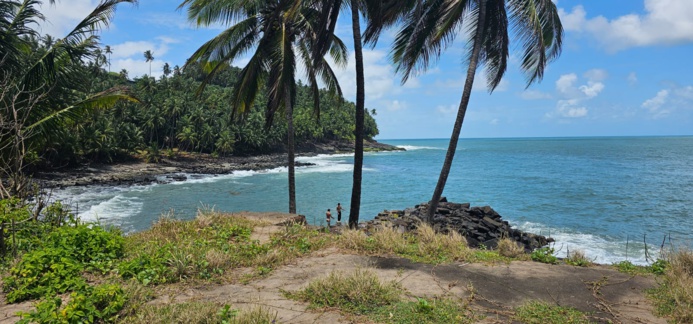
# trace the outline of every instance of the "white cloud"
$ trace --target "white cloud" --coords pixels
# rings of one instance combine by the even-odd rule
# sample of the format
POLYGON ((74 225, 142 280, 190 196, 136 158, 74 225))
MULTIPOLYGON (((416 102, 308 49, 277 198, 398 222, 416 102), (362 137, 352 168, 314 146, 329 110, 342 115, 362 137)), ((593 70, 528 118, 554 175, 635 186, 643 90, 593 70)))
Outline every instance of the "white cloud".
POLYGON ((631 72, 627 77, 627 83, 628 81, 629 85, 633 85, 637 84, 638 80, 637 75, 635 72, 631 72))
POLYGON ((588 81, 587 85, 583 85, 578 88, 589 98, 592 98, 597 96, 604 88, 605 87, 603 83, 599 82, 588 81))
POLYGON ((113 52, 111 56, 111 70, 115 72, 126 69, 130 78, 146 75, 149 75, 149 70, 150 64, 144 58, 144 51, 151 50, 155 60, 151 62, 152 76, 159 77, 162 73, 162 68, 164 61, 160 59, 165 56, 170 50, 169 44, 177 43, 178 41, 172 38, 163 36, 155 38, 155 41, 131 41, 111 46, 113 52))
POLYGON ((42 22, 39 29, 42 34, 47 34, 59 38, 63 37, 83 19, 88 15, 96 8, 98 1, 94 0, 71 0, 69 1, 58 1, 55 5, 51 5, 48 1, 44 1, 41 7, 41 11, 46 18, 46 21, 42 22))
POLYGON ((662 90, 658 92, 656 96, 643 102, 642 107, 646 108, 647 109, 651 112, 656 112, 666 103, 667 99, 669 96, 669 91, 667 90, 662 90))
POLYGON ((556 88, 558 92, 564 95, 574 95, 576 89, 574 85, 578 78, 576 74, 572 73, 570 74, 561 75, 556 82, 556 88))
POLYGON ((693 16, 693 0, 644 0, 645 13, 641 15, 637 14, 624 15, 610 20, 602 16, 588 18, 583 6, 575 6, 570 13, 561 8, 559 13, 565 30, 577 32, 586 32, 594 37, 609 51, 613 52, 630 48, 657 45, 672 45, 693 42, 693 21, 689 18, 693 16))
POLYGON ((656 96, 643 102, 642 107, 647 109, 653 119, 657 119, 666 117, 671 114, 671 110, 667 109, 662 109, 663 106, 669 102, 670 92, 667 90, 660 90, 656 96))
POLYGON ((552 119, 570 119, 587 117, 589 110, 583 103, 598 96, 605 88, 605 84, 602 82, 608 78, 608 72, 602 69, 592 69, 583 73, 583 77, 587 79, 585 83, 578 86, 580 80, 576 73, 565 74, 560 76, 556 83, 556 90, 564 99, 558 100, 554 110, 545 114, 545 117, 552 119))
MULTIPOLYGON (((365 87, 366 100, 374 99, 378 99, 401 90, 396 82, 400 79, 396 76, 392 67, 387 61, 387 52, 379 50, 371 50, 363 49, 365 87)), ((355 59, 353 52, 349 56, 348 65, 344 68, 334 68, 336 74, 345 97, 350 100, 354 100, 356 92, 355 59)))

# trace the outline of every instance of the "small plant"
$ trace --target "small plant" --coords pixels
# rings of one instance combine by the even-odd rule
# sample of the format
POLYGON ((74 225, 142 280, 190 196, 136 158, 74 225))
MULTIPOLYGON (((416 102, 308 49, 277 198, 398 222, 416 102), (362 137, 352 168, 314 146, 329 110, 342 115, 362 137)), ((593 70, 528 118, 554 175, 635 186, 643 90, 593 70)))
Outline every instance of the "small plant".
POLYGON ((592 262, 585 256, 584 252, 583 252, 579 250, 575 250, 569 257, 565 260, 567 264, 575 266, 586 267, 592 265, 592 262))
POLYGON ((661 259, 657 259, 652 265, 650 265, 651 272, 657 275, 661 275, 665 273, 666 270, 669 265, 669 262, 665 260, 661 259))
POLYGON ((564 307, 551 305, 544 302, 532 301, 516 309, 516 313, 513 319, 529 324, 588 324, 590 322, 585 314, 575 309, 564 307))
MULTIPOLYGON (((672 323, 693 323, 693 252, 686 250, 682 250, 667 255, 668 262, 663 268, 662 278, 658 278, 659 286, 648 291, 648 295, 653 301, 658 315, 668 317, 672 323)), ((657 262, 652 265, 653 270, 657 262)))
POLYGON ((478 320, 468 308, 460 302, 449 299, 438 299, 430 300, 418 297, 416 301, 403 301, 390 305, 379 307, 373 314, 369 314, 369 318, 377 322, 390 323, 412 324, 423 323, 472 323, 478 320))
POLYGON ((554 250, 554 249, 549 247, 545 247, 543 248, 537 249, 532 252, 531 257, 533 261, 550 264, 556 264, 557 262, 557 257, 553 255, 555 251, 554 250))

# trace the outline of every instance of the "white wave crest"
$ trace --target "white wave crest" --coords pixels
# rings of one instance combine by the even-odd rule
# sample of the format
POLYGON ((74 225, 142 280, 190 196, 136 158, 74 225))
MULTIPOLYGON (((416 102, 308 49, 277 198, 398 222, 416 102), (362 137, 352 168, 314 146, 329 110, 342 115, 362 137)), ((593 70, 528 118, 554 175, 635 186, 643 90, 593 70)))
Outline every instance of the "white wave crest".
POLYGON ((423 146, 403 145, 398 145, 397 147, 405 149, 406 151, 425 150, 445 150, 445 149, 441 147, 423 146))
POLYGON ((558 257, 567 257, 569 253, 579 250, 584 252, 585 256, 596 263, 603 264, 612 264, 628 260, 634 264, 641 265, 647 265, 648 263, 645 257, 645 251, 644 244, 638 243, 630 242, 627 249, 627 242, 624 240, 590 234, 571 232, 567 230, 548 227, 541 224, 529 222, 525 222, 517 226, 518 229, 528 232, 552 237, 555 241, 553 246, 556 250, 555 255, 558 257))

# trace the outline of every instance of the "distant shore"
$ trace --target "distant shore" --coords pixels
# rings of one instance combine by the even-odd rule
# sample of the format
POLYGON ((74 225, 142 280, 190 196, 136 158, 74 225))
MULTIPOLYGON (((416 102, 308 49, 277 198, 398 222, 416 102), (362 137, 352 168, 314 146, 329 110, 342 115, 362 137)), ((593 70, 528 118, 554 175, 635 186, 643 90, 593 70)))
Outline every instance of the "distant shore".
MULTIPOLYGON (((284 167, 288 165, 286 153, 277 153, 258 155, 213 157, 209 154, 191 153, 185 152, 171 158, 164 157, 157 163, 147 163, 142 159, 136 158, 131 161, 108 164, 93 164, 59 170, 38 171, 32 176, 45 188, 59 188, 73 186, 98 185, 130 185, 180 181, 188 180, 186 174, 228 174, 233 172, 246 170, 257 171, 284 167)), ((323 143, 302 143, 297 148, 298 156, 310 156, 322 154, 354 153, 354 142, 338 141, 332 141, 323 143)), ((373 141, 365 141, 364 146, 364 151, 388 151, 405 150, 398 147, 373 141)), ((310 164, 296 163, 296 166, 305 166, 310 164)))

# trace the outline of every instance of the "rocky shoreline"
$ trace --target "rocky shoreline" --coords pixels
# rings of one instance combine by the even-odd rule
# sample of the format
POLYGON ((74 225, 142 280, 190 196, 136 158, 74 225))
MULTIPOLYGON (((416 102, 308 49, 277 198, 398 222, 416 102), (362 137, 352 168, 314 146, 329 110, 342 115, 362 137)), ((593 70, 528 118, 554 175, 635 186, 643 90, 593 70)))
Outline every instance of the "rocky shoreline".
MULTIPOLYGON (((555 240, 551 238, 526 232, 511 228, 507 221, 502 220, 501 216, 489 206, 477 207, 471 207, 469 203, 457 203, 447 202, 447 198, 442 198, 433 220, 433 227, 437 232, 446 233, 456 231, 465 237, 470 247, 477 248, 483 246, 490 249, 495 249, 500 238, 510 238, 529 252, 547 245, 555 240)), ((412 208, 407 208, 403 210, 395 210, 380 212, 373 220, 364 222, 363 226, 369 231, 384 227, 391 227, 401 232, 415 231, 419 224, 425 220, 428 203, 423 203, 412 208)))
MULTIPOLYGON (((130 185, 156 183, 164 183, 187 180, 186 174, 210 174, 215 175, 228 174, 238 171, 258 171, 287 166, 286 153, 274 153, 265 155, 245 156, 213 157, 208 154, 191 154, 182 155, 172 158, 162 158, 159 163, 147 163, 140 159, 128 162, 112 164, 94 164, 60 170, 37 171, 32 177, 44 188, 59 188, 73 186, 96 185, 130 185)), ((323 143, 303 143, 297 146, 297 153, 301 156, 313 156, 319 154, 327 154, 350 153, 354 152, 354 142, 332 141, 323 143)), ((364 145, 364 151, 395 151, 404 149, 374 141, 366 141, 364 145)), ((296 162, 296 166, 305 166, 310 164, 296 162)))

